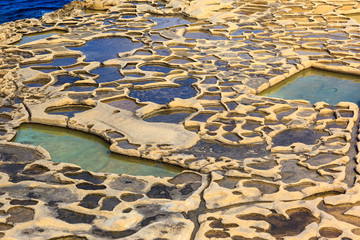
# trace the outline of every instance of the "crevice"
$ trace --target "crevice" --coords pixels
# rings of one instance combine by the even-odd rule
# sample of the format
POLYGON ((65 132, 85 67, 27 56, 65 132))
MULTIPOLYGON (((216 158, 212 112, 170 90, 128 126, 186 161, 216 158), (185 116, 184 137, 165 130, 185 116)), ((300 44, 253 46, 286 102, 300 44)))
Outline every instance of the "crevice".
POLYGON ((200 194, 201 201, 198 208, 197 209, 193 211, 188 211, 190 212, 186 213, 183 212, 184 217, 187 219, 191 220, 194 224, 194 229, 192 233, 190 238, 191 240, 195 240, 196 235, 200 227, 200 224, 198 220, 199 215, 204 214, 206 214, 208 211, 207 207, 206 209, 206 204, 205 200, 203 196, 204 195, 204 191, 208 188, 211 182, 211 174, 208 174, 207 179, 207 184, 204 189, 200 194))
POLYGON ((31 122, 32 115, 30 110, 27 105, 23 102, 24 103, 22 103, 25 109, 28 113, 29 114, 28 121, 31 122))
MULTIPOLYGON (((253 201, 251 202, 247 202, 237 203, 229 205, 216 208, 209 209, 208 208, 207 213, 213 213, 221 211, 229 210, 229 209, 243 206, 248 205, 264 204, 269 203, 273 203, 273 201, 253 201)), ((287 201, 289 202, 302 200, 300 199, 296 199, 292 200, 287 201)), ((284 202, 286 202, 285 200, 284 202)))
POLYGON ((69 123, 70 119, 71 118, 67 117, 66 122, 66 128, 69 128, 69 123))
POLYGON ((350 188, 354 186, 356 179, 357 174, 355 170, 356 164, 357 166, 356 160, 356 156, 359 150, 360 149, 357 149, 358 136, 359 132, 359 120, 358 118, 354 124, 354 129, 352 130, 350 144, 350 148, 348 153, 347 154, 350 160, 346 167, 345 173, 345 177, 344 181, 348 186, 350 188))

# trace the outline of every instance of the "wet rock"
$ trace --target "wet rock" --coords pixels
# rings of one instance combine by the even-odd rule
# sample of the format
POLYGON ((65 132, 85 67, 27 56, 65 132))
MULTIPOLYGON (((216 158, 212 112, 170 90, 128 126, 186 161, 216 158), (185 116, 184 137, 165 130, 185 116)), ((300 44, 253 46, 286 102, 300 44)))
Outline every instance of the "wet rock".
POLYGON ((122 194, 120 197, 120 199, 126 202, 134 202, 138 200, 139 199, 143 198, 143 195, 139 194, 135 194, 127 193, 126 194, 122 194))
POLYGON ((193 154, 196 158, 215 157, 213 158, 227 157, 237 159, 242 159, 250 157, 261 157, 265 156, 269 154, 269 152, 266 148, 266 144, 261 144, 245 145, 237 146, 225 145, 211 142, 203 141, 199 141, 196 145, 191 148, 184 150, 179 151, 179 153, 193 154))
POLYGON ((7 223, 19 223, 26 222, 30 221, 34 219, 35 212, 32 208, 22 207, 12 207, 7 211, 9 215, 11 216, 7 218, 7 223))
POLYGON ((29 163, 42 158, 43 157, 40 153, 33 149, 18 146, 14 145, 4 144, 0 144, 0 161, 6 162, 19 163, 29 163))
POLYGON ((45 166, 37 164, 34 164, 29 167, 30 168, 25 169, 22 173, 24 174, 35 175, 42 174, 49 171, 49 170, 50 169, 45 166))
POLYGON ((110 182, 109 186, 113 189, 117 190, 130 191, 141 191, 145 188, 146 184, 146 182, 140 179, 136 179, 135 177, 127 176, 121 176, 110 182))
POLYGON ((100 205, 98 203, 100 199, 104 197, 106 195, 98 194, 88 194, 80 201, 79 206, 81 206, 85 208, 92 209, 96 208, 100 205))
POLYGON ((91 232, 95 235, 104 238, 110 238, 114 239, 123 238, 129 236, 130 236, 136 232, 137 231, 132 230, 118 231, 104 231, 100 229, 95 229, 91 232))
POLYGON ((84 183, 80 183, 75 186, 79 189, 88 190, 99 190, 104 189, 107 187, 104 185, 98 184, 84 183))
POLYGON ((87 171, 81 171, 83 172, 78 172, 74 173, 70 172, 65 173, 64 175, 72 179, 79 179, 84 180, 91 183, 96 184, 104 183, 102 182, 106 179, 105 178, 100 176, 96 176, 87 171))
POLYGON ((188 183, 201 182, 202 180, 202 176, 198 174, 194 173, 186 172, 182 172, 184 173, 179 174, 173 178, 167 181, 175 185, 179 184, 188 183))
POLYGON ((12 186, 4 187, 0 188, 2 190, 0 191, 8 192, 9 196, 13 198, 23 199, 32 198, 38 199, 47 202, 54 201, 69 202, 73 202, 78 200, 77 196, 71 191, 65 187, 64 188, 44 187, 31 188, 25 183, 19 183, 17 184, 12 186))
POLYGON ((319 232, 322 237, 331 238, 335 238, 339 237, 342 233, 343 231, 340 230, 336 228, 324 227, 326 228, 321 228, 319 231, 319 232))
POLYGON ((289 215, 289 219, 285 218, 283 215, 275 214, 269 216, 265 218, 264 216, 258 215, 252 215, 238 217, 242 219, 255 220, 263 220, 267 221, 270 225, 269 233, 275 237, 292 236, 296 236, 304 230, 306 226, 313 222, 319 221, 313 216, 309 210, 305 209, 299 209, 297 210, 290 210, 286 213, 289 215))
MULTIPOLYGON (((22 171, 26 165, 27 164, 2 164, 0 167, 0 172, 2 172, 6 173, 10 175, 15 175, 20 172, 22 172, 22 171)), ((5 155, 2 156, 6 157, 5 155)))
POLYGON ((57 218, 71 224, 84 223, 89 224, 94 220, 95 216, 96 215, 91 215, 80 213, 65 209, 61 209, 57 210, 57 218))
POLYGON ((321 137, 326 135, 328 134, 317 132, 312 130, 306 129, 298 129, 296 130, 287 130, 283 132, 276 136, 273 140, 274 146, 289 146, 294 143, 302 143, 311 145, 319 142, 321 137))
POLYGON ((35 200, 22 200, 14 199, 10 201, 10 204, 13 205, 35 205, 39 202, 35 200))
POLYGON ((85 237, 73 235, 67 235, 69 236, 64 236, 47 239, 50 240, 87 240, 87 238, 85 237))
POLYGON ((230 237, 230 234, 224 231, 218 230, 209 230, 206 234, 205 232, 205 236, 209 238, 226 238, 230 237))
POLYGON ((159 185, 152 186, 152 187, 148 193, 146 195, 150 198, 160 198, 169 199, 173 199, 171 195, 171 192, 177 188, 173 187, 170 187, 165 185, 157 184, 159 185))
POLYGON ((0 231, 3 231, 8 230, 14 227, 12 226, 14 225, 2 223, 0 225, 0 231))
POLYGON ((118 198, 114 197, 108 197, 110 198, 105 198, 102 203, 102 208, 101 206, 100 210, 111 211, 121 202, 118 198))

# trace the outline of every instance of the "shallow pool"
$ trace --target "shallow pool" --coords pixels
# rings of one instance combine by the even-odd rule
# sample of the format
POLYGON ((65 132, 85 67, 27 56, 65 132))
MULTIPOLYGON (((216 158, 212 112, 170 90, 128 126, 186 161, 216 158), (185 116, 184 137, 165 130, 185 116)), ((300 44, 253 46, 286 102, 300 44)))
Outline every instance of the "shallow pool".
POLYGON ((187 79, 175 81, 175 83, 179 84, 180 86, 176 88, 166 88, 137 90, 131 89, 129 95, 129 97, 135 98, 140 100, 140 102, 153 102, 159 104, 167 104, 174 100, 175 98, 188 99, 196 96, 198 92, 192 85, 194 83, 198 81, 194 78, 187 78, 187 79))
POLYGON ((166 17, 150 17, 149 19, 155 22, 157 25, 152 28, 154 30, 166 28, 170 28, 178 26, 181 26, 186 24, 190 24, 191 22, 181 18, 177 17, 170 17, 172 18, 166 17))
POLYGON ((24 35, 20 41, 16 43, 16 45, 20 45, 31 42, 36 41, 42 39, 46 39, 44 38, 50 37, 54 35, 60 35, 66 33, 65 31, 55 30, 51 31, 49 31, 38 33, 31 34, 25 35, 24 35))
POLYGON ((134 49, 139 48, 143 46, 143 44, 139 42, 135 42, 125 37, 113 37, 109 38, 100 38, 89 41, 83 46, 79 47, 68 47, 72 50, 77 50, 83 52, 86 57, 86 61, 90 62, 91 61, 97 61, 101 62, 118 57, 118 53, 128 52, 134 49))
POLYGON ((286 80, 260 93, 259 95, 293 100, 294 99, 302 99, 310 101, 313 104, 320 101, 326 102, 332 105, 335 105, 339 102, 343 101, 352 102, 360 105, 360 77, 358 76, 349 75, 326 71, 314 69, 311 68, 298 73, 286 80))
POLYGON ((109 149, 109 144, 100 138, 96 136, 78 131, 65 128, 45 126, 38 124, 22 124, 18 129, 16 138, 12 141, 25 144, 39 145, 46 149, 50 154, 53 161, 57 162, 72 163, 80 166, 84 169, 97 172, 110 172, 120 174, 126 173, 131 175, 144 176, 151 175, 159 177, 171 177, 182 171, 182 168, 166 164, 151 161, 135 157, 130 157, 112 153, 109 149))

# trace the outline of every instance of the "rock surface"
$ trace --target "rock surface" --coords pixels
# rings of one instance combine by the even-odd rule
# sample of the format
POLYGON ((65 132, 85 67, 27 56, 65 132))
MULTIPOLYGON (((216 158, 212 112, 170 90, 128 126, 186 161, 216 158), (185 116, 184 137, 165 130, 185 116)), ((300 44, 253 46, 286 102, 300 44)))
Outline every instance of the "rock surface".
POLYGON ((33 19, 21 20, 0 25, 0 211, 0 237, 7 239, 277 239, 359 238, 359 171, 358 139, 359 109, 355 103, 341 102, 333 106, 321 101, 313 105, 304 100, 286 100, 255 95, 305 69, 312 67, 325 70, 359 75, 358 34, 360 24, 355 20, 359 5, 358 1, 312 0, 306 3, 302 1, 176 1, 87 1, 70 3, 61 10, 45 15, 41 20, 33 19), (86 171, 75 165, 52 162, 49 153, 41 147, 11 143, 21 123, 38 123, 75 129, 97 135, 111 143, 110 151, 178 165, 187 169, 174 178, 139 177, 86 171))

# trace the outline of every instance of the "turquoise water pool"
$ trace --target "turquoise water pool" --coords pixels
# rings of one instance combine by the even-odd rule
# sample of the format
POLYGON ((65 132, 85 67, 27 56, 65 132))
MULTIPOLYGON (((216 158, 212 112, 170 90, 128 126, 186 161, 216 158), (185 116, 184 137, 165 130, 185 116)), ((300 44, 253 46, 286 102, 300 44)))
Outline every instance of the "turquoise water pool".
POLYGON ((298 99, 302 99, 310 101, 313 104, 320 101, 326 102, 332 105, 335 105, 339 102, 343 101, 352 102, 360 106, 360 77, 356 76, 337 73, 314 69, 311 68, 303 71, 276 85, 260 93, 259 95, 280 98, 291 100, 298 99))
POLYGON ((132 175, 145 176, 150 175, 160 177, 171 177, 182 171, 182 168, 166 164, 156 162, 135 157, 130 157, 112 153, 109 149, 109 144, 100 138, 96 136, 78 131, 64 128, 46 126, 38 124, 23 124, 18 129, 14 142, 35 145, 39 145, 46 149, 50 154, 53 161, 58 162, 72 163, 80 166, 84 169, 97 172, 110 172, 120 174, 124 173, 132 175))

